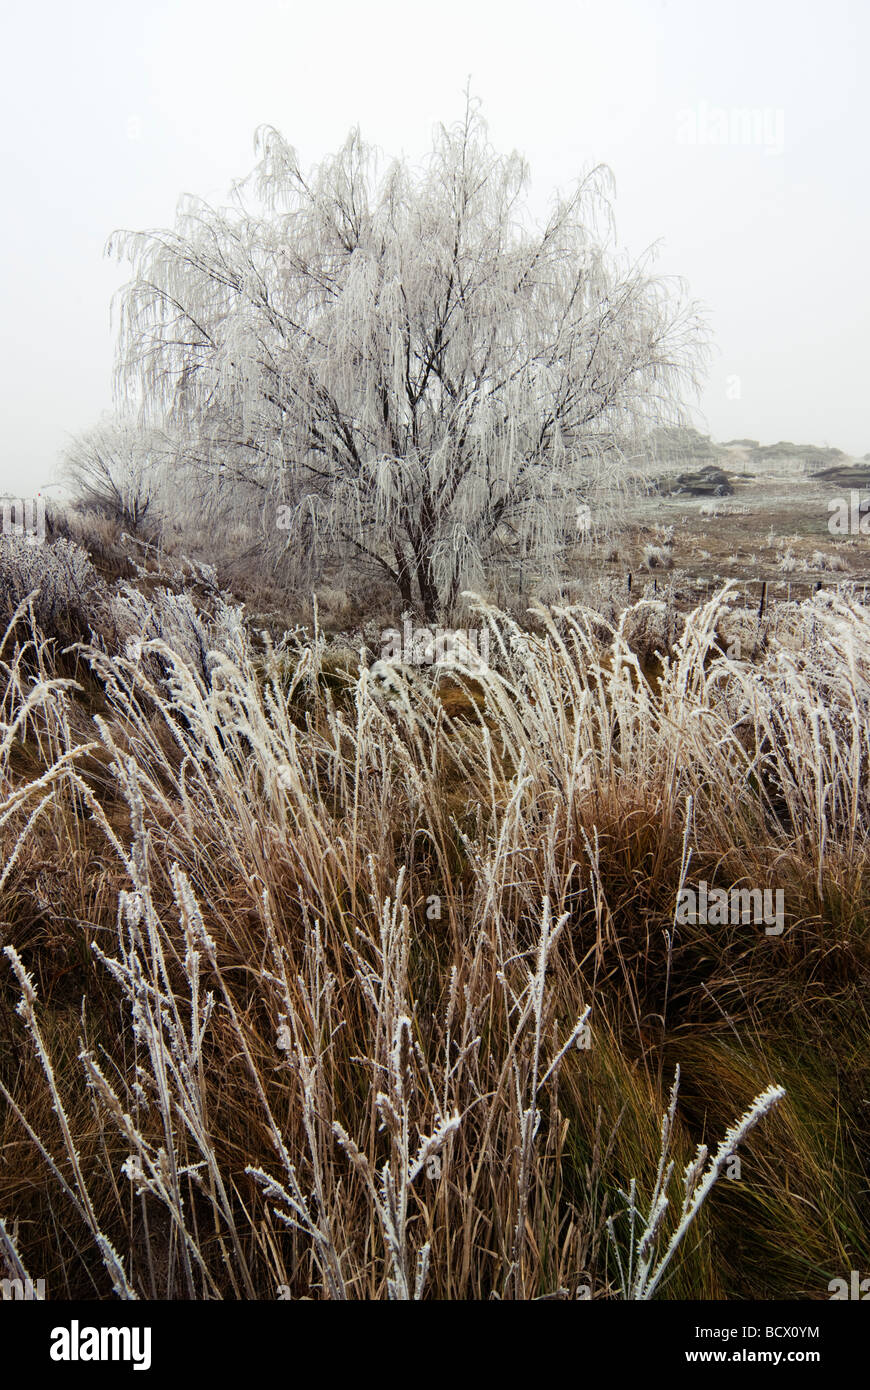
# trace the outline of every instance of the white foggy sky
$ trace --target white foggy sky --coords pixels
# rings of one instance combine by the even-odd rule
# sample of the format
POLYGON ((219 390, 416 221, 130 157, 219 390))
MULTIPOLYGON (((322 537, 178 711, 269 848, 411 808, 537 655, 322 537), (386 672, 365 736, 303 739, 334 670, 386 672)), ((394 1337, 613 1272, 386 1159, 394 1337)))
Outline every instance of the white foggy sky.
POLYGON ((6 11, 1 131, 6 198, 0 234, 2 274, 2 437, 0 491, 30 493, 51 480, 66 439, 110 407, 114 338, 108 304, 125 268, 102 257, 111 230, 167 225, 182 191, 222 201, 232 179, 251 169, 253 128, 267 121, 282 130, 307 164, 336 148, 354 123, 388 154, 423 155, 435 123, 459 117, 469 75, 498 150, 520 149, 531 162, 535 205, 542 210, 553 185, 567 186, 589 162, 607 162, 615 173, 617 238, 634 254, 661 240, 658 270, 686 277, 692 294, 708 307, 717 347, 696 423, 717 437, 828 443, 860 455, 870 450, 870 399, 867 388, 868 283, 867 68, 870 6, 863 0, 733 0, 726 6, 702 0, 533 0, 442 0, 426 6, 399 0, 299 4, 298 0, 46 1, 6 11), (783 113, 784 146, 778 154, 756 144, 688 144, 678 139, 678 113, 700 105, 783 113), (739 378, 739 399, 728 398, 728 378, 739 378))

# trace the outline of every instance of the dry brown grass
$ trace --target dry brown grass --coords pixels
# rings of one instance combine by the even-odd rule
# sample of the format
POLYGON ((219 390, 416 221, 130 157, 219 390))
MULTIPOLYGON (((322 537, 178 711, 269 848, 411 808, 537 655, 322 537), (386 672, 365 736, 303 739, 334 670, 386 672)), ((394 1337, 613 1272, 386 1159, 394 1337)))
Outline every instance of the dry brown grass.
MULTIPOLYGON (((659 1290, 667 1296, 825 1296, 831 1276, 866 1263, 866 1157, 860 1106, 866 1080, 867 856, 870 713, 870 613, 850 598, 821 595, 772 626, 754 663, 720 655, 727 594, 695 613, 651 681, 632 648, 647 619, 631 610, 601 650, 602 618, 575 607, 538 612, 533 632, 490 608, 492 667, 472 680, 398 668, 390 685, 331 661, 321 633, 257 653, 227 608, 200 619, 202 641, 173 646, 165 626, 128 654, 88 653, 104 703, 88 730, 80 693, 56 681, 41 639, 3 651, 0 757, 3 943, 12 949, 0 986, 0 1077, 8 1095, 0 1132, 0 1214, 18 1218, 21 1259, 56 1292, 175 1297, 275 1297, 278 1286, 313 1297, 482 1297, 619 1296, 631 1244, 617 1191, 638 1179, 638 1207, 655 1188, 661 1120, 676 1062, 684 1071, 671 1145, 680 1169, 774 1081, 788 1096, 743 1145, 740 1182, 719 1181, 659 1290), (686 873, 694 880, 784 888, 787 926, 781 938, 749 925, 676 927, 673 904, 686 873)), ((679 1223, 679 1198, 651 1245, 663 1252, 679 1223)))

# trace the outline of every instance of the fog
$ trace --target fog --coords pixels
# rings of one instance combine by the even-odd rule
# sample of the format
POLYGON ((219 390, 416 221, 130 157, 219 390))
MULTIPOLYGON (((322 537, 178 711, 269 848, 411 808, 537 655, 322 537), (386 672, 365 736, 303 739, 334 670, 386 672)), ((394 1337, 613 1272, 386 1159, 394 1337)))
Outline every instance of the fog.
POLYGON ((102 254, 113 228, 167 225, 182 191, 219 201, 252 164, 254 127, 274 123, 309 163, 334 150, 354 123, 388 154, 424 155, 435 123, 460 116, 469 79, 499 149, 521 149, 532 165, 534 209, 543 212, 553 186, 566 187, 588 164, 604 161, 614 169, 618 241, 634 255, 660 241, 658 269, 685 277, 694 296, 707 306, 716 347, 695 424, 716 437, 827 443, 859 455, 870 449, 870 403, 867 396, 867 101, 864 88, 868 9, 860 4, 733 3, 726 8, 661 0, 620 0, 616 3, 443 3, 434 8, 395 3, 308 5, 270 0, 124 4, 50 2, 6 17, 2 135, 7 208, 2 224, 3 420, 0 491, 30 493, 51 483, 66 439, 111 408, 114 335, 108 308, 125 270, 102 254))

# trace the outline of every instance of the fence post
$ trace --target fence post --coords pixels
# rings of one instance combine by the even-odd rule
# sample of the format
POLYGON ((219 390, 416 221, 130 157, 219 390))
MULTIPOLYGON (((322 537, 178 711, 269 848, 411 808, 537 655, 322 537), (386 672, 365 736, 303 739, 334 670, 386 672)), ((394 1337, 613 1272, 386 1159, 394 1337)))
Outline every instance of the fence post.
POLYGON ((758 612, 758 620, 759 628, 763 617, 765 609, 767 591, 767 581, 765 580, 762 585, 761 597, 758 612))

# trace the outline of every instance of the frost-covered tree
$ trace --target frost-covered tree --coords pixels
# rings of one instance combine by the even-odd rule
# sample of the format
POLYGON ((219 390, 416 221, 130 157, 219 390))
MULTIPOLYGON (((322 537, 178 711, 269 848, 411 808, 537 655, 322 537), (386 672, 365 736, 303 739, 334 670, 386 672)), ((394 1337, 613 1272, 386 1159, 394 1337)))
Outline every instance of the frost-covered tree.
POLYGON ((171 453, 170 442, 164 431, 157 428, 140 427, 134 420, 106 416, 93 428, 73 438, 64 454, 64 472, 81 499, 131 528, 139 527, 153 505, 160 483, 161 472, 171 453))
POLYGON ((116 234, 109 246, 132 262, 132 278, 122 293, 118 381, 129 399, 184 426, 199 460, 219 482, 237 479, 260 490, 290 552, 313 548, 363 559, 394 580, 404 600, 433 619, 504 556, 531 557, 539 569, 553 564, 573 528, 577 508, 615 468, 628 444, 656 424, 677 422, 698 361, 699 321, 679 288, 649 273, 649 262, 621 263, 613 250, 609 170, 595 167, 567 196, 556 195, 546 225, 534 225, 525 200, 530 172, 521 156, 496 154, 474 103, 468 101, 463 121, 438 131, 430 157, 419 169, 397 160, 381 172, 376 155, 354 130, 341 150, 305 177, 292 147, 271 127, 256 132, 256 170, 234 188, 230 207, 214 208, 190 196, 181 202, 174 230, 116 234))

